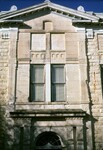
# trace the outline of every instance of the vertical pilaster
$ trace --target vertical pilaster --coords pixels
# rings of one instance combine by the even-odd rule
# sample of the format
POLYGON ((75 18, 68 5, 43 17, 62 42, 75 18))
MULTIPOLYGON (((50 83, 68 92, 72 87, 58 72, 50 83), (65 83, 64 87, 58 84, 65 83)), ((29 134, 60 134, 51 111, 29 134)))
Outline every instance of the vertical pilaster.
POLYGON ((45 70, 46 74, 46 91, 45 89, 46 93, 46 102, 50 102, 51 100, 51 70, 50 63, 47 63, 46 66, 46 72, 45 70))

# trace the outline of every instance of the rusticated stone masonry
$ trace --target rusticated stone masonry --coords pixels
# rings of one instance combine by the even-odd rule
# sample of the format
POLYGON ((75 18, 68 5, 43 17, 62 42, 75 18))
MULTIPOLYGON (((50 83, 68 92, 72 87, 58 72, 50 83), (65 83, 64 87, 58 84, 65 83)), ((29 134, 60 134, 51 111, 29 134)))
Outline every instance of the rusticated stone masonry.
POLYGON ((5 114, 5 107, 7 103, 8 95, 8 82, 9 66, 8 64, 9 60, 9 38, 8 31, 6 32, 2 30, 0 32, 0 149, 3 149, 5 146, 4 142, 5 140, 6 127, 5 114))
POLYGON ((96 150, 100 150, 101 148, 102 146, 103 148, 103 143, 100 141, 103 141, 103 135, 100 133, 102 133, 103 123, 103 113, 102 115, 101 110, 102 104, 101 106, 102 100, 101 82, 100 69, 99 58, 98 45, 96 35, 95 38, 91 39, 88 39, 87 42, 87 49, 88 65, 88 66, 89 82, 90 80, 89 84, 90 90, 91 103, 92 102, 91 112, 95 120, 94 123, 94 136, 95 140, 94 138, 96 144, 95 144, 96 146, 96 150))
POLYGON ((9 60, 9 43, 8 30, 6 34, 6 31, 4 35, 3 31, 1 31, 0 34, 0 101, 1 105, 5 104, 7 103, 8 91, 8 82, 9 66, 8 64, 9 60))

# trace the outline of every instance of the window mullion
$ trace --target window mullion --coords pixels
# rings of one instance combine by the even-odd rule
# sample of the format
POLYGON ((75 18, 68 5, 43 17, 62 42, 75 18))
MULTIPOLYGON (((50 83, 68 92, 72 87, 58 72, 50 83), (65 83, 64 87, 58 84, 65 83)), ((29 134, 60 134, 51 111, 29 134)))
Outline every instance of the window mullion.
POLYGON ((46 102, 50 102, 51 100, 51 72, 50 63, 47 63, 45 66, 46 80, 46 91, 45 89, 46 93, 46 102))

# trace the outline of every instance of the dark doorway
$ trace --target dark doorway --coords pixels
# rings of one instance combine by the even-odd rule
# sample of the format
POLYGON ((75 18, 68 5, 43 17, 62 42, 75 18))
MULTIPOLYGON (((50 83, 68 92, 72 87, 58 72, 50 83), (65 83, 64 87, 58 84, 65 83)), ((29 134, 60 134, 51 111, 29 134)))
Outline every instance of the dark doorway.
POLYGON ((55 133, 53 132, 44 132, 38 136, 36 142, 35 146, 36 144, 36 150, 62 150, 62 148, 59 136, 55 133))

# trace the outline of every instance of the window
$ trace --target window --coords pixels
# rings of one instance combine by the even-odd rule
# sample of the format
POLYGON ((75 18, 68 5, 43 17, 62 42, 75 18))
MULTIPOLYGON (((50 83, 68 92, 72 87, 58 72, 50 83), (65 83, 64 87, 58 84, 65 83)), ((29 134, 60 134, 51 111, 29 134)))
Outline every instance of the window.
POLYGON ((52 97, 52 101, 64 101, 64 85, 65 81, 64 76, 64 66, 62 65, 52 65, 52 70, 51 68, 52 74, 51 73, 52 76, 51 81, 52 87, 52 91, 51 95, 52 97))
POLYGON ((30 95, 31 101, 43 101, 44 99, 44 66, 42 65, 31 65, 30 70, 30 85, 31 83, 30 90, 30 95))
POLYGON ((64 92, 65 94, 65 84, 64 69, 64 65, 51 65, 51 66, 47 64, 45 66, 45 73, 44 70, 44 65, 35 65, 31 64, 30 71, 30 100, 33 101, 44 101, 44 99, 49 102, 52 101, 52 102, 59 101, 64 101, 65 99, 64 92), (45 79, 44 77, 45 75, 45 79))

